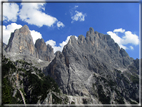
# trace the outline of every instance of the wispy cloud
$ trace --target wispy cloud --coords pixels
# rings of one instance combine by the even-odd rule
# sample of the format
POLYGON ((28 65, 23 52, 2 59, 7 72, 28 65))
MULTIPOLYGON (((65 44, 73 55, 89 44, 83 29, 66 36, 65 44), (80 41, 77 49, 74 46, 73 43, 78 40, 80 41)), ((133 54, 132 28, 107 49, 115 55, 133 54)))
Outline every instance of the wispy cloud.
POLYGON ((134 49, 133 46, 130 46, 130 49, 133 50, 134 49))
POLYGON ((113 32, 121 32, 121 33, 125 32, 125 29, 120 28, 118 29, 114 29, 113 32))
POLYGON ((85 18, 86 14, 81 13, 83 12, 75 11, 76 14, 75 15, 71 17, 72 21, 71 23, 73 23, 75 21, 85 21, 85 18))
POLYGON ((112 39, 114 39, 115 42, 122 48, 126 49, 130 49, 132 50, 135 49, 131 46, 129 46, 129 48, 125 45, 129 45, 127 44, 135 45, 139 45, 139 39, 138 35, 134 34, 130 31, 124 31, 126 30, 121 28, 119 29, 114 29, 113 31, 109 31, 106 33, 110 35, 112 39), (122 33, 123 35, 123 37, 119 37, 119 33, 122 33))
POLYGON ((76 10, 76 8, 80 7, 77 5, 75 5, 71 10, 70 8, 70 13, 72 21, 70 22, 73 23, 75 21, 85 21, 85 17, 87 16, 86 13, 81 12, 76 10))
POLYGON ((60 21, 57 22, 57 27, 59 28, 60 27, 64 27, 65 25, 60 21))

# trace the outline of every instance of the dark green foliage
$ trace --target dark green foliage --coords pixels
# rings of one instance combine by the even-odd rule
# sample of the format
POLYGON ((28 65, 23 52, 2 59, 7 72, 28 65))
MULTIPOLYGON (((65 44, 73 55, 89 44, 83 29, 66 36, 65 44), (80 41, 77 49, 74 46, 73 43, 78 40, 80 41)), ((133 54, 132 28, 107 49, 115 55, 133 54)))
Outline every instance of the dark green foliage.
POLYGON ((83 104, 87 104, 87 100, 85 99, 83 99, 83 104))
POLYGON ((129 77, 133 84, 139 84, 139 78, 135 73, 131 74, 127 72, 126 71, 126 75, 129 77))
POLYGON ((115 100, 116 101, 120 104, 124 104, 125 103, 122 96, 117 96, 115 100))
MULTIPOLYGON (((23 101, 20 92, 17 90, 15 97, 12 97, 12 96, 14 89, 12 86, 13 83, 11 82, 17 82, 15 81, 10 82, 8 77, 13 75, 12 74, 15 72, 22 76, 23 76, 23 80, 18 80, 21 82, 19 83, 24 85, 24 89, 20 89, 24 95, 26 103, 29 104, 36 104, 39 99, 42 101, 46 98, 49 91, 50 90, 55 92, 60 93, 58 86, 54 80, 54 79, 49 76, 45 76, 42 72, 42 71, 37 68, 33 66, 31 65, 33 64, 28 63, 23 60, 18 60, 15 62, 13 62, 8 59, 4 57, 3 56, 2 63, 2 74, 3 78, 2 79, 3 83, 2 88, 2 103, 5 104, 15 104, 15 103, 19 104, 23 103, 23 101), (21 67, 17 67, 15 66, 19 64, 23 65, 21 67), (41 98, 39 97, 40 95, 41 97, 41 98), (34 73, 36 74, 31 74, 34 73), (25 67, 26 65, 26 69, 25 67), (29 89, 30 87, 30 91, 29 89)), ((55 97, 52 98, 55 98, 55 103, 59 103, 61 99, 59 99, 55 97)), ((13 77, 13 79, 16 79, 16 77, 13 77)))
POLYGON ((72 101, 71 104, 75 104, 76 103, 72 101))
POLYGON ((114 71, 120 74, 122 72, 120 70, 114 69, 114 71))
POLYGON ((12 88, 8 80, 8 78, 3 78, 2 83, 2 103, 5 104, 9 104, 13 103, 12 94, 12 88))
POLYGON ((129 100, 131 104, 139 104, 133 101, 129 100))
POLYGON ((53 93, 52 96, 54 100, 53 99, 53 104, 62 104, 62 100, 55 95, 53 93))
POLYGON ((12 63, 13 62, 8 59, 4 57, 2 59, 2 77, 3 77, 8 74, 10 73, 8 72, 13 73, 16 69, 16 68, 14 64, 12 63), (11 70, 10 71, 10 69, 11 69, 11 70))
POLYGON ((95 77, 97 77, 95 73, 94 76, 95 77))
POLYGON ((66 96, 64 100, 65 104, 67 104, 69 100, 67 96, 66 96))
POLYGON ((20 93, 18 89, 15 97, 17 99, 18 99, 16 103, 19 104, 23 104, 23 101, 20 93))
POLYGON ((95 76, 95 75, 94 73, 94 77, 96 77, 98 81, 99 78, 99 80, 104 82, 105 83, 107 84, 105 85, 112 86, 116 86, 117 84, 117 83, 111 80, 107 80, 106 78, 100 76, 100 77, 95 76))
POLYGON ((101 85, 98 85, 98 90, 99 100, 104 104, 110 104, 110 96, 106 96, 101 85))
MULTIPOLYGON (((28 78, 29 86, 27 87, 32 86, 32 90, 33 88, 31 95, 32 96, 29 101, 27 98, 27 102, 30 103, 34 104, 37 103, 38 99, 38 96, 42 95, 41 100, 42 101, 47 97, 48 91, 49 90, 53 90, 51 91, 57 92, 59 93, 60 91, 58 87, 58 86, 54 80, 54 79, 49 76, 42 77, 42 80, 38 78, 39 77, 34 74, 30 74, 32 73, 29 71, 28 72, 28 78)), ((28 98, 28 96, 25 97, 28 98)))
POLYGON ((108 80, 110 81, 107 81, 110 87, 111 86, 116 86, 117 85, 116 82, 111 81, 113 80, 108 80))
POLYGON ((131 80, 134 84, 138 83, 137 84, 139 83, 139 79, 137 75, 137 77, 132 75, 131 76, 130 78, 131 80))

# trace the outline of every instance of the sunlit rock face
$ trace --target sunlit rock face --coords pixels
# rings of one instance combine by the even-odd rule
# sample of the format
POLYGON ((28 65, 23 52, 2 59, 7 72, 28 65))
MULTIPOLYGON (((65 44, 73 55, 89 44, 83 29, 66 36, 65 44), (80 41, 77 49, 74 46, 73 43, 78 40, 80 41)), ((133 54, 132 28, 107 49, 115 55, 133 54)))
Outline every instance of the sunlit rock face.
POLYGON ((36 57, 37 56, 36 54, 36 50, 33 42, 33 38, 32 37, 29 29, 27 25, 25 25, 21 28, 20 29, 16 29, 12 34, 11 32, 11 36, 10 38, 7 46, 5 50, 6 50, 6 52, 18 53, 21 54, 28 55, 36 57))
POLYGON ((15 54, 22 55, 31 56, 35 58, 38 58, 45 61, 50 61, 54 58, 54 54, 53 49, 50 45, 46 45, 43 39, 40 39, 36 40, 36 42, 34 46, 32 35, 31 37, 31 35, 30 31, 27 25, 25 25, 19 29, 17 29, 12 33, 7 46, 4 47, 4 51, 5 51, 10 54, 13 55, 11 54, 15 54))

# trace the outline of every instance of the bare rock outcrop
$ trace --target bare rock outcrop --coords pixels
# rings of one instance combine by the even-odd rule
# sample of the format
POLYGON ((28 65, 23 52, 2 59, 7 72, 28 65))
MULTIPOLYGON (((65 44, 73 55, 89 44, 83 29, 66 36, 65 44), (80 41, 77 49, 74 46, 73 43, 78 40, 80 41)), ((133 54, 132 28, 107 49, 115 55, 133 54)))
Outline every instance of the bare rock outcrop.
POLYGON ((35 47, 33 42, 33 38, 32 37, 29 29, 27 25, 24 25, 22 28, 18 29, 17 29, 12 33, 11 34, 11 38, 10 36, 9 42, 6 48, 5 47, 6 52, 17 53, 25 55, 28 55, 36 57, 37 55, 35 47))

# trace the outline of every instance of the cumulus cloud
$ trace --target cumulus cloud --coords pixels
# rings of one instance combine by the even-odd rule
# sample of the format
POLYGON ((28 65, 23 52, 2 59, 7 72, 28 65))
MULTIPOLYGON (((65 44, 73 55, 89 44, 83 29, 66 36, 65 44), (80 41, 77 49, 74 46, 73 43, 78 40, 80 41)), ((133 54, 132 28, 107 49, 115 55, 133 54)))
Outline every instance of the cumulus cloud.
POLYGON ((34 45, 37 39, 41 39, 42 37, 42 35, 40 34, 41 33, 34 30, 30 30, 31 34, 31 35, 33 39, 34 45))
MULTIPOLYGON (((24 21, 28 23, 28 24, 35 25, 39 27, 43 27, 41 26, 45 25, 49 27, 53 26, 53 24, 58 23, 57 25, 59 25, 59 23, 60 23, 64 24, 61 22, 59 22, 57 18, 47 14, 43 12, 45 9, 44 5, 46 4, 44 3, 21 3, 22 8, 20 9, 19 16, 23 22, 24 21)), ((60 26, 62 26, 61 24, 60 26)))
MULTIPOLYGON (((15 29, 18 29, 22 27, 22 25, 14 23, 12 23, 6 26, 3 26, 3 42, 6 44, 8 44, 9 39, 12 32, 14 32, 15 29)), ((35 43, 35 42, 38 38, 42 38, 42 35, 38 32, 34 30, 30 30, 32 38, 33 38, 33 42, 35 43)))
POLYGON ((85 18, 86 14, 81 13, 83 12, 75 11, 75 16, 74 14, 71 18, 72 20, 71 24, 72 23, 75 21, 85 21, 85 18))
POLYGON ((123 44, 127 44, 132 43, 130 44, 138 45, 139 43, 139 39, 137 35, 136 34, 132 34, 132 32, 130 31, 126 31, 125 34, 126 35, 122 37, 122 42, 123 44))
POLYGON ((17 20, 18 10, 19 12, 19 6, 15 3, 3 3, 3 20, 6 21, 11 21, 16 22, 17 20))
MULTIPOLYGON (((62 51, 64 46, 68 43, 69 40, 72 35, 71 35, 69 36, 68 36, 66 40, 59 44, 59 46, 56 45, 56 41, 52 40, 45 41, 47 42, 45 43, 51 45, 54 50, 54 52, 58 51, 62 51)), ((77 39, 77 36, 74 37, 77 39)))
POLYGON ((111 36, 111 37, 120 47, 126 49, 131 49, 131 50, 135 49, 131 46, 129 47, 131 48, 129 48, 125 45, 131 44, 132 45, 139 45, 139 39, 137 35, 132 33, 131 31, 124 31, 126 30, 121 28, 119 29, 114 29, 112 33, 112 31, 108 31, 107 34, 111 36), (119 32, 123 34, 122 38, 121 36, 120 38, 118 32, 119 32))
POLYGON ((15 23, 12 23, 6 26, 3 26, 3 42, 6 44, 8 44, 9 39, 12 32, 14 32, 15 29, 18 29, 22 27, 23 26, 15 23))
POLYGON ((60 27, 64 27, 65 25, 60 21, 57 22, 57 27, 59 28, 60 27))

